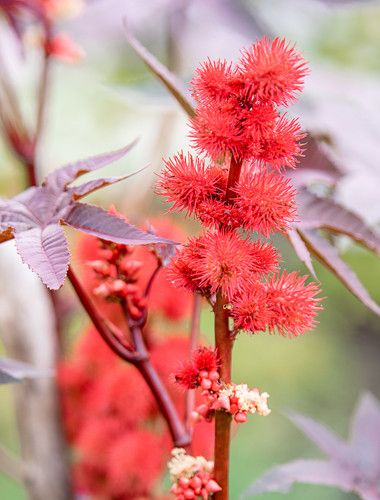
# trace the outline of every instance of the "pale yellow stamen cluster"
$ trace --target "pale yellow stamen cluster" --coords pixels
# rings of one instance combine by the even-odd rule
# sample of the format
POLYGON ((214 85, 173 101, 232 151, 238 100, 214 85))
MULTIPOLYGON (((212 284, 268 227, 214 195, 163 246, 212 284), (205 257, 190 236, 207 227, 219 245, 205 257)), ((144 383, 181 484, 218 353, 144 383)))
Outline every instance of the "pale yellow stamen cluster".
POLYGON ((260 416, 265 416, 269 415, 271 411, 268 407, 267 401, 270 395, 266 392, 260 393, 257 388, 250 389, 246 384, 240 384, 238 385, 227 385, 220 391, 220 395, 226 396, 229 398, 234 397, 238 399, 238 403, 239 411, 241 411, 253 414, 257 412, 260 416))
POLYGON ((212 473, 215 464, 211 461, 207 461, 204 457, 200 456, 194 457, 190 455, 186 454, 186 450, 182 448, 174 448, 172 451, 172 457, 168 464, 168 469, 173 483, 184 477, 191 478, 198 472, 205 472, 212 473))

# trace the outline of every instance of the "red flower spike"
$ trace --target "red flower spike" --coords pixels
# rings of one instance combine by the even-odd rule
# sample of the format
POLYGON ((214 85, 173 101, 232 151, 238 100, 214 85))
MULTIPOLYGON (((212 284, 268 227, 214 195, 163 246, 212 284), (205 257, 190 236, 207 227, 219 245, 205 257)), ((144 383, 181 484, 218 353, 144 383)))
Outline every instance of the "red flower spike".
POLYGON ((228 299, 245 287, 247 282, 257 281, 259 274, 275 270, 278 260, 276 251, 271 245, 258 242, 253 243, 246 239, 242 239, 235 231, 209 231, 198 237, 191 239, 179 252, 171 264, 171 273, 177 286, 183 286, 191 290, 197 290, 204 294, 213 294, 220 288, 228 299))
POLYGON ((268 237, 271 232, 277 231, 284 232, 296 218, 296 203, 295 198, 296 192, 288 179, 272 172, 263 171, 252 175, 249 171, 241 178, 235 190, 236 196, 234 200, 239 212, 241 223, 245 228, 261 232, 264 236, 268 237))
POLYGON ((205 227, 218 227, 222 226, 229 229, 234 229, 241 226, 241 211, 233 204, 227 204, 224 200, 218 199, 208 199, 198 205, 195 211, 196 216, 197 216, 205 227))
POLYGON ((210 198, 221 194, 221 190, 218 184, 223 184, 223 174, 219 169, 207 168, 205 161, 197 157, 195 159, 190 153, 186 157, 182 152, 165 162, 166 168, 160 173, 157 188, 158 193, 163 196, 171 203, 173 203, 172 210, 180 211, 185 210, 190 214, 194 212, 201 202, 210 198))
POLYGON ((231 316, 234 320, 234 324, 235 330, 247 331, 253 333, 260 331, 265 331, 268 323, 271 319, 271 313, 266 304, 266 291, 264 285, 261 283, 256 283, 248 286, 240 293, 234 296, 231 302, 232 303, 231 316))
POLYGON ((288 273, 284 271, 281 275, 271 277, 266 285, 266 299, 267 305, 271 313, 270 321, 268 323, 268 327, 270 331, 274 332, 278 331, 281 335, 292 337, 298 336, 313 328, 316 324, 315 317, 318 311, 323 308, 319 305, 321 299, 316 297, 320 290, 318 285, 315 283, 304 284, 308 276, 299 276, 296 272, 288 273))
POLYGON ((231 153, 236 158, 246 158, 252 156, 252 144, 247 146, 244 128, 240 114, 240 110, 239 101, 226 102, 219 105, 204 105, 198 106, 196 116, 190 121, 191 129, 190 136, 195 147, 202 153, 207 152, 213 160, 218 161, 226 155, 231 153))
POLYGON ((204 295, 207 294, 207 289, 202 289, 196 277, 194 270, 194 263, 198 260, 202 250, 201 246, 197 240, 197 238, 190 238, 187 244, 180 249, 172 259, 170 264, 168 267, 168 276, 174 286, 181 288, 182 287, 193 292, 197 290, 204 295))
POLYGON ((240 113, 241 118, 247 143, 253 143, 255 147, 251 150, 253 154, 257 154, 259 147, 259 141, 274 128, 278 117, 278 113, 274 105, 269 103, 261 103, 257 104, 250 104, 241 110, 240 113))
POLYGON ((243 80, 227 61, 223 60, 212 61, 208 59, 197 69, 194 77, 191 82, 192 92, 193 97, 199 102, 206 104, 226 100, 233 96, 237 96, 244 86, 243 80))
POLYGON ((257 99, 264 102, 272 102, 278 105, 287 105, 296 98, 296 94, 302 90, 304 79, 308 72, 307 64, 299 53, 283 39, 276 38, 271 42, 267 37, 254 44, 249 48, 243 51, 240 67, 241 76, 245 81, 252 95, 257 99))
POLYGON ((284 115, 277 122, 275 128, 261 143, 262 148, 260 153, 257 157, 259 161, 270 164, 274 168, 278 170, 285 168, 295 168, 298 161, 298 157, 302 155, 302 148, 300 142, 305 136, 301 131, 300 123, 297 119, 288 120, 284 115))

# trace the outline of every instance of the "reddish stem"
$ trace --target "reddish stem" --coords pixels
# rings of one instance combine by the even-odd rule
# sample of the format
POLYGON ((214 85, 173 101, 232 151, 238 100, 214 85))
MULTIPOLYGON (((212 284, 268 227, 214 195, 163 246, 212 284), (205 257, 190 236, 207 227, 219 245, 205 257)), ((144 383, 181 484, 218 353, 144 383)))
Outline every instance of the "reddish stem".
POLYGON ((186 430, 180 418, 172 400, 166 388, 156 370, 151 362, 149 354, 146 348, 141 327, 136 325, 130 327, 132 337, 139 354, 143 355, 135 365, 143 377, 151 391, 154 397, 162 415, 165 419, 168 425, 169 429, 174 445, 178 447, 185 447, 189 445, 191 441, 191 437, 186 430))
POLYGON ((135 364, 140 357, 140 356, 133 352, 126 346, 121 343, 119 339, 115 336, 104 317, 101 316, 81 284, 73 270, 69 266, 68 277, 82 305, 86 311, 97 330, 103 339, 115 354, 116 354, 122 359, 128 362, 135 364))
MULTIPOLYGON (((231 415, 222 411, 217 411, 215 417, 215 434, 214 457, 214 471, 215 479, 222 489, 221 491, 215 494, 215 500, 229 500, 229 464, 231 421, 231 415)), ((215 321, 214 325, 215 331, 215 346, 217 349, 220 360, 220 373, 222 381, 227 384, 231 382, 232 349, 233 345, 233 339, 229 327, 229 317, 226 299, 219 290, 216 297, 216 302, 214 308, 215 321)), ((234 191, 233 190, 239 180, 242 164, 232 156, 230 167, 226 193, 226 201, 230 201, 233 197, 234 191)))

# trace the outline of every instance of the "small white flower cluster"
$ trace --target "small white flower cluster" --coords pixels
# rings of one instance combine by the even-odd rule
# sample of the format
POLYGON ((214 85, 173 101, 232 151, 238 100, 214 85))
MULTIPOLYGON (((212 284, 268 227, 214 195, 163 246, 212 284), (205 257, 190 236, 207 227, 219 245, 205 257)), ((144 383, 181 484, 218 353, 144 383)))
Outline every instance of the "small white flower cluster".
POLYGON ((266 392, 260 393, 257 388, 250 389, 246 384, 232 384, 226 386, 220 391, 220 395, 227 397, 231 400, 233 397, 233 401, 237 399, 236 403, 239 411, 241 412, 253 414, 257 412, 260 416, 265 416, 269 415, 271 411, 268 407, 267 401, 270 395, 266 392))
POLYGON ((204 457, 200 456, 194 457, 187 454, 185 449, 181 448, 174 448, 172 451, 172 457, 168 464, 168 468, 172 481, 175 482, 184 477, 191 478, 198 472, 204 472, 213 473, 214 463, 205 459, 204 457))

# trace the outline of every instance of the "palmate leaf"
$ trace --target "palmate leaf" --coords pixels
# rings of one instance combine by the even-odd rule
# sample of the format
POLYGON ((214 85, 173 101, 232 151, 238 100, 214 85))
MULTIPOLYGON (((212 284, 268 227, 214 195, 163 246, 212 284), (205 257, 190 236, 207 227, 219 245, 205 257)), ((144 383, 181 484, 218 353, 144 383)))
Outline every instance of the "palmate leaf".
POLYGON ((351 433, 350 446, 357 461, 359 469, 364 472, 369 477, 372 482, 380 478, 380 403, 369 393, 365 393, 362 397, 360 402, 354 415, 351 427, 351 433))
POLYGON ((343 173, 339 167, 331 157, 329 150, 314 136, 310 132, 306 132, 306 136, 304 141, 306 145, 303 156, 300 158, 296 169, 289 171, 287 175, 292 178, 295 185, 300 186, 308 185, 312 183, 321 182, 329 185, 333 185, 342 177, 343 173))
POLYGON ((73 181, 80 176, 90 172, 104 167, 124 157, 133 147, 137 143, 137 139, 128 145, 120 149, 111 152, 105 153, 74 162, 66 165, 50 173, 43 182, 43 186, 49 186, 52 191, 62 191, 73 181))
POLYGON ((114 184, 126 179, 130 177, 130 174, 125 176, 113 177, 109 177, 105 178, 92 180, 75 187, 70 187, 69 190, 74 200, 78 200, 98 190, 103 188, 114 184))
POLYGON ((133 143, 125 148, 70 164, 48 175, 43 184, 37 187, 32 187, 8 201, 0 200, 0 242, 14 238, 18 252, 23 260, 40 278, 49 289, 57 290, 63 283, 69 266, 69 253, 66 239, 60 224, 66 224, 86 233, 117 243, 128 245, 137 245, 158 244, 173 245, 174 242, 140 230, 127 223, 124 219, 95 206, 78 203, 76 200, 96 190, 124 179, 129 176, 105 178, 87 182, 79 186, 70 187, 69 185, 75 178, 89 171, 98 169, 123 156, 131 149, 133 143))
POLYGON ((128 245, 136 245, 156 243, 172 243, 171 241, 160 238, 150 233, 147 233, 125 222, 125 220, 110 213, 99 207, 80 203, 76 203, 65 219, 65 223, 81 231, 99 238, 115 242, 116 243, 128 245))
POLYGON ((301 188, 297 196, 299 220, 288 234, 289 239, 297 255, 312 272, 311 264, 311 254, 315 257, 337 277, 351 293, 355 295, 359 300, 376 314, 380 315, 380 307, 372 298, 353 270, 340 258, 338 251, 330 242, 319 233, 319 229, 324 229, 334 234, 346 235, 380 256, 380 236, 367 226, 364 220, 359 216, 350 211, 331 198, 317 196, 305 188, 301 188), (299 237, 303 240, 304 245, 300 244, 299 237))
POLYGON ((51 376, 54 374, 48 370, 44 370, 36 368, 29 364, 11 359, 2 357, 0 357, 0 384, 17 383, 21 382, 26 379, 38 378, 43 377, 51 376))
POLYGON ((61 286, 66 276, 69 264, 69 254, 67 242, 65 235, 61 226, 57 224, 51 224, 43 228, 39 227, 35 227, 26 231, 16 232, 15 236, 16 248, 23 262, 27 264, 41 279, 44 284, 50 289, 56 290, 61 286))
POLYGON ((364 500, 380 500, 380 404, 371 394, 364 394, 361 398, 352 423, 350 440, 346 442, 324 426, 308 417, 293 413, 289 414, 291 421, 314 442, 327 457, 327 460, 296 460, 292 462, 274 467, 253 483, 240 498, 246 499, 262 493, 271 492, 288 492, 296 482, 330 486, 334 486, 346 492, 355 492, 364 500))
POLYGON ((332 462, 322 460, 300 459, 286 464, 277 466, 270 470, 248 488, 241 497, 241 500, 247 499, 264 493, 273 492, 277 492, 286 493, 290 491, 294 483, 301 483, 321 485, 336 487, 344 491, 349 492, 353 490, 353 484, 351 475, 342 467, 332 462))
POLYGON ((299 233, 311 253, 317 257, 320 262, 332 272, 346 287, 353 294, 365 305, 375 313, 380 315, 380 307, 371 297, 355 273, 340 257, 336 248, 332 245, 316 231, 310 230, 299 230, 299 233))
POLYGON ((297 224, 297 228, 304 229, 317 229, 315 228, 327 229, 335 233, 346 235, 371 250, 380 255, 380 236, 368 227, 361 217, 348 210, 337 202, 330 198, 317 196, 304 188, 300 190, 297 196, 298 208, 298 212, 300 220, 297 224))
POLYGON ((0 243, 8 240, 14 238, 14 231, 23 231, 34 227, 37 221, 24 205, 14 200, 2 201, 0 203, 0 243))
POLYGON ((305 265, 311 274, 316 278, 316 275, 312 261, 310 253, 305 243, 296 229, 291 229, 287 231, 287 236, 296 253, 298 257, 305 265))

